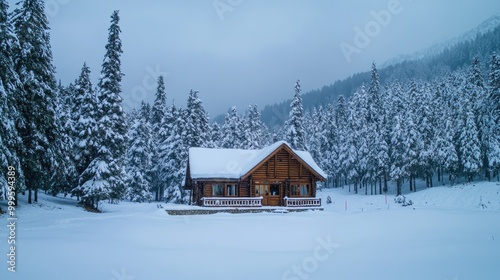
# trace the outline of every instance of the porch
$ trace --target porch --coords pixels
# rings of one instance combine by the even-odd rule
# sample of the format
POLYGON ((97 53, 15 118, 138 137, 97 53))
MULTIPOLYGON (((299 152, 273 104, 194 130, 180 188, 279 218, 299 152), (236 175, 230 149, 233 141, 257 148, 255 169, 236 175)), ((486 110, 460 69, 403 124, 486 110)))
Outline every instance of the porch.
MULTIPOLYGON (((205 197, 201 198, 203 207, 262 207, 263 196, 258 197, 205 197)), ((289 198, 285 196, 283 199, 284 203, 283 204, 284 207, 321 207, 321 198, 307 197, 295 197, 289 198)))

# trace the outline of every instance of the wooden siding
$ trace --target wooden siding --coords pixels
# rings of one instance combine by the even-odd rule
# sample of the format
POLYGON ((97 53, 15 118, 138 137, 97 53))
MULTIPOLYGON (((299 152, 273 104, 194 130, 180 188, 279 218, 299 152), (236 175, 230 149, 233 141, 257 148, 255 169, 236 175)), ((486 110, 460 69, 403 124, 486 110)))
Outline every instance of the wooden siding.
POLYGON ((282 148, 265 162, 257 169, 250 175, 255 178, 280 179, 278 180, 295 179, 310 179, 313 175, 307 167, 302 164, 286 150, 282 148))
POLYGON ((212 195, 212 184, 205 184, 203 190, 204 188, 203 195, 205 197, 211 197, 212 195))

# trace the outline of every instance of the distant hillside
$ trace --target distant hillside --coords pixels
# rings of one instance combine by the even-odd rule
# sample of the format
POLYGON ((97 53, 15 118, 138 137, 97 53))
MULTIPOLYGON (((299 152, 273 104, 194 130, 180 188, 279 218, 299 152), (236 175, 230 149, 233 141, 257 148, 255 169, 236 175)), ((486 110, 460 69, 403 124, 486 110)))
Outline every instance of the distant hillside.
POLYGON ((493 31, 496 27, 500 25, 500 15, 496 15, 483 22, 479 25, 471 30, 457 37, 450 39, 437 43, 430 47, 416 52, 412 54, 406 55, 400 55, 383 63, 380 68, 385 68, 385 67, 406 61, 416 60, 437 55, 443 52, 446 48, 450 48, 462 42, 474 40, 478 36, 493 31))
MULTIPOLYGON (((477 55, 480 59, 483 67, 487 66, 491 53, 500 51, 500 17, 496 16, 486 21, 476 28, 455 39, 431 48, 426 52, 420 52, 416 55, 397 63, 379 69, 380 80, 382 84, 393 79, 398 79, 403 82, 411 79, 426 81, 446 74, 470 64, 473 57, 477 55)), ((323 87, 303 94, 303 103, 305 110, 309 110, 316 106, 325 105, 337 100, 340 95, 349 96, 364 83, 369 83, 370 78, 369 73, 370 65, 366 65, 367 71, 355 74, 343 80, 338 80, 332 84, 323 87)), ((280 103, 265 106, 261 113, 262 121, 272 129, 282 126, 288 115, 291 98, 280 103)), ((224 122, 224 115, 216 117, 215 121, 224 122)))

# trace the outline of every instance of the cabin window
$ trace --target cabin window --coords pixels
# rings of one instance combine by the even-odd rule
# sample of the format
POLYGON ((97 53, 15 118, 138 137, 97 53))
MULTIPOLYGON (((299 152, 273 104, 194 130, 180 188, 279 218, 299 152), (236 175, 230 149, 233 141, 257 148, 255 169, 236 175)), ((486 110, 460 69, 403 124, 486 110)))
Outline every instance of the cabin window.
POLYGON ((227 196, 236 196, 236 185, 234 184, 230 185, 228 185, 226 186, 227 190, 227 196))
POLYGON ((291 188, 291 195, 294 196, 310 196, 310 190, 309 185, 292 185, 291 188))
POLYGON ((269 194, 269 185, 256 185, 255 188, 255 192, 256 196, 270 195, 269 194))
POLYGON ((272 185, 271 184, 270 191, 271 196, 279 196, 280 192, 280 190, 279 185, 272 185))
POLYGON ((223 196, 223 188, 222 184, 215 184, 213 185, 212 186, 212 195, 215 196, 223 196))
POLYGON ((300 188, 300 195, 303 196, 309 196, 309 185, 301 185, 300 188))

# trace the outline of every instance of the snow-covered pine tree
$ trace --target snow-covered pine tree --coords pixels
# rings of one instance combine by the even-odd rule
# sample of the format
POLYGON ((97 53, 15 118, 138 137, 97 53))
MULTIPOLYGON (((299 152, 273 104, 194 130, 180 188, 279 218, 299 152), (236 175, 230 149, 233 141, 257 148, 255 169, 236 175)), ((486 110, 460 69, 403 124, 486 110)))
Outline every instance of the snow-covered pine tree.
POLYGON ((126 195, 129 200, 135 202, 145 202, 150 201, 154 198, 150 192, 151 186, 151 176, 150 172, 152 163, 153 149, 153 142, 151 134, 151 126, 149 122, 149 110, 147 105, 143 102, 141 106, 141 109, 137 116, 133 121, 128 132, 128 138, 129 140, 127 154, 127 173, 131 180, 127 187, 126 195))
POLYGON ((83 183, 93 179, 93 177, 88 172, 84 175, 85 170, 89 167, 90 163, 97 157, 97 152, 99 148, 99 143, 97 127, 97 97, 90 78, 91 72, 89 67, 84 63, 79 76, 75 83, 75 89, 73 101, 73 105, 71 111, 73 134, 73 143, 72 156, 74 163, 77 176, 77 181, 72 192, 79 200, 84 194, 81 188, 83 183), (87 177, 89 175, 92 177, 87 177))
POLYGON ((431 86, 428 84, 424 84, 421 88, 418 104, 413 105, 418 106, 416 115, 418 116, 417 121, 419 134, 421 138, 421 145, 419 155, 419 170, 418 172, 422 179, 425 179, 426 183, 426 187, 432 187, 432 179, 434 172, 434 156, 435 152, 433 143, 437 142, 434 137, 435 135, 434 131, 436 126, 434 119, 434 113, 432 108, 432 99, 431 86))
POLYGON ((253 104, 254 105, 250 105, 242 124, 244 129, 243 130, 243 142, 241 147, 245 149, 257 149, 262 148, 263 144, 263 126, 260 119, 260 114, 257 105, 253 104))
POLYGON ((483 174, 488 180, 490 177, 488 153, 489 155, 489 141, 493 119, 492 110, 493 112, 493 104, 488 102, 488 95, 482 75, 479 57, 475 56, 467 74, 465 89, 468 100, 471 103, 474 116, 474 120, 477 128, 478 137, 480 144, 482 167, 483 174))
POLYGON ((18 154, 22 154, 22 141, 19 137, 16 127, 16 122, 23 121, 21 120, 15 100, 18 96, 22 87, 20 79, 15 70, 15 66, 13 58, 17 42, 14 32, 8 17, 8 3, 4 0, 0 0, 0 120, 0 196, 0 201, 6 192, 8 166, 13 166, 16 170, 16 198, 15 203, 17 203, 17 193, 24 190, 24 184, 23 175, 18 154))
POLYGON ((382 183, 382 178, 386 177, 386 173, 389 168, 388 146, 385 139, 386 133, 384 123, 384 115, 385 113, 382 107, 381 98, 380 80, 377 68, 375 63, 372 63, 370 86, 367 93, 367 117, 366 121, 368 142, 370 146, 368 149, 368 178, 370 182, 371 190, 371 194, 373 194, 373 187, 375 184, 375 195, 376 193, 376 184, 378 179, 380 190, 382 183))
POLYGON ((367 118, 366 105, 367 99, 366 97, 367 93, 363 84, 360 89, 355 92, 349 102, 348 117, 347 125, 348 129, 346 133, 347 136, 345 140, 346 142, 344 149, 341 153, 345 154, 347 158, 345 162, 342 162, 344 169, 348 171, 347 175, 348 179, 353 181, 354 185, 354 191, 357 195, 359 186, 363 183, 368 170, 368 160, 367 126, 365 122, 367 118))
POLYGON ((462 126, 460 128, 459 137, 461 157, 461 162, 462 170, 468 182, 472 181, 475 174, 480 170, 481 166, 481 159, 480 142, 478 136, 478 131, 475 123, 475 119, 472 106, 474 106, 470 103, 465 106, 463 114, 462 126))
POLYGON ((490 103, 495 105, 493 109, 495 118, 494 119, 495 123, 498 124, 500 123, 500 57, 497 53, 493 53, 490 60, 489 69, 488 79, 489 97, 490 103))
MULTIPOLYGON (((385 105, 391 109, 386 111, 387 123, 387 129, 389 133, 389 149, 388 149, 390 169, 388 170, 390 179, 396 182, 396 191, 397 195, 401 194, 401 189, 403 180, 407 174, 404 169, 404 161, 403 157, 404 153, 403 139, 404 127, 403 116, 405 113, 405 103, 403 93, 404 91, 399 79, 386 86, 385 105)), ((384 191, 388 191, 385 188, 384 191)))
POLYGON ((242 148, 242 140, 241 140, 243 132, 242 125, 239 113, 237 111, 236 107, 233 106, 230 111, 231 112, 226 113, 225 122, 222 128, 222 135, 223 135, 221 143, 221 147, 226 149, 235 148, 242 148))
POLYGON ((214 122, 211 126, 211 132, 212 142, 215 148, 217 148, 221 147, 222 135, 222 129, 220 125, 216 122, 214 122))
POLYGON ((152 137, 154 143, 152 152, 153 154, 152 160, 151 177, 151 186, 152 190, 155 190, 155 201, 161 201, 163 194, 162 190, 164 189, 164 182, 160 179, 160 175, 159 171, 161 168, 160 163, 160 159, 158 155, 158 149, 161 142, 168 138, 170 132, 165 130, 162 126, 162 122, 164 118, 167 111, 167 107, 166 100, 167 100, 164 81, 164 77, 159 75, 157 82, 157 88, 155 96, 155 100, 152 108, 151 115, 152 137))
POLYGON ((302 103, 301 91, 300 80, 297 81, 294 87, 295 91, 294 97, 290 105, 291 109, 289 114, 289 118, 285 124, 285 140, 291 145, 293 149, 302 150, 306 150, 306 144, 304 124, 304 111, 302 103))
POLYGON ((152 109, 151 116, 151 120, 152 128, 157 131, 160 129, 161 122, 163 117, 164 116, 167 109, 167 105, 166 102, 167 100, 165 87, 164 78, 163 76, 159 76, 157 80, 157 88, 155 96, 155 100, 152 109))
POLYGON ((404 178, 409 175, 406 168, 406 163, 404 158, 405 152, 404 142, 405 142, 403 123, 402 118, 400 114, 396 114, 394 117, 392 130, 391 133, 391 162, 390 175, 391 179, 396 182, 396 196, 401 195, 402 193, 402 186, 404 178))
POLYGON ((81 187, 84 193, 84 203, 97 207, 100 200, 104 198, 108 198, 113 202, 122 199, 125 193, 125 186, 126 174, 124 164, 127 140, 126 135, 127 130, 124 112, 121 105, 122 101, 121 95, 121 81, 122 77, 120 56, 122 52, 119 34, 121 31, 119 25, 119 16, 118 11, 113 11, 111 18, 111 22, 105 56, 103 62, 100 79, 98 85, 98 98, 97 122, 98 142, 99 148, 97 152, 97 156, 85 171, 84 174, 91 179, 82 183, 81 187))
POLYGON ((337 160, 338 164, 338 170, 337 172, 341 178, 340 185, 343 186, 346 180, 347 176, 347 171, 342 163, 347 160, 347 154, 345 154, 346 149, 345 148, 347 136, 347 120, 348 112, 347 103, 343 95, 340 95, 337 100, 337 103, 335 109, 335 116, 336 126, 338 133, 338 156, 337 160))
POLYGON ((328 173, 327 168, 324 164, 324 159, 327 158, 323 156, 323 152, 325 153, 329 152, 325 149, 321 149, 321 145, 326 142, 326 125, 324 119, 324 109, 320 106, 319 108, 313 107, 312 111, 310 115, 306 117, 308 123, 307 127, 311 130, 306 134, 310 137, 307 138, 307 146, 309 147, 309 151, 311 155, 324 171, 328 173), (312 122, 315 125, 311 125, 312 122))
POLYGON ((405 97, 405 104, 407 104, 403 121, 405 130, 404 135, 405 136, 404 143, 404 153, 403 157, 405 160, 405 168, 409 174, 410 191, 415 191, 416 184, 416 179, 419 173, 421 167, 420 154, 423 148, 423 142, 421 133, 420 133, 418 125, 419 121, 418 109, 420 97, 420 92, 417 83, 413 81, 411 81, 405 97))
POLYGON ((434 137, 433 135, 434 140, 432 144, 434 153, 433 158, 433 162, 435 162, 438 175, 438 180, 445 184, 444 175, 445 172, 449 174, 450 179, 453 180, 457 175, 458 157, 453 142, 453 136, 456 134, 451 117, 451 110, 450 106, 447 106, 446 87, 445 83, 442 83, 436 86, 434 97, 433 95, 433 106, 435 122, 434 137))
POLYGON ((492 127, 491 127, 489 143, 489 166, 498 180, 499 176, 500 164, 500 56, 494 52, 491 57, 489 68, 488 81, 488 88, 489 92, 488 97, 488 103, 491 104, 492 127))
POLYGON ((202 104, 202 100, 198 96, 198 91, 191 90, 188 97, 187 106, 186 136, 187 142, 187 147, 212 147, 210 132, 209 122, 209 118, 202 104))
POLYGON ((171 122, 171 132, 168 137, 164 141, 160 143, 159 151, 160 165, 161 166, 160 173, 161 182, 164 182, 165 191, 163 197, 166 202, 180 203, 184 202, 184 191, 181 185, 185 177, 185 173, 187 161, 188 148, 187 143, 189 143, 187 137, 186 122, 189 110, 178 109, 173 105, 169 111, 165 116, 165 118, 173 118, 175 121, 165 120, 165 122, 171 122))
POLYGON ((51 164, 55 159, 50 157, 57 147, 53 147, 58 134, 55 118, 55 103, 57 87, 55 77, 55 69, 52 63, 52 55, 48 23, 44 10, 44 2, 40 0, 24 0, 17 3, 16 9, 12 12, 12 20, 18 41, 15 52, 16 70, 22 83, 22 90, 16 98, 17 106, 22 120, 18 122, 18 131, 23 141, 23 148, 19 155, 28 192, 28 203, 32 203, 32 191, 34 191, 36 200, 39 187, 49 185, 52 173, 51 164))
POLYGON ((317 127, 318 137, 322 138, 320 142, 319 150, 322 151, 322 159, 318 162, 323 162, 323 166, 326 166, 333 181, 334 187, 338 187, 340 183, 341 173, 341 162, 339 161, 341 152, 341 143, 340 132, 337 125, 338 123, 336 119, 336 113, 334 103, 328 105, 327 109, 323 112, 317 111, 324 116, 323 118, 319 117, 317 125, 322 127, 317 127))
POLYGON ((58 86, 56 105, 56 114, 55 123, 58 132, 58 136, 53 144, 54 149, 51 149, 51 168, 52 170, 50 188, 45 188, 44 191, 50 191, 53 196, 62 192, 65 196, 72 192, 72 189, 77 185, 77 176, 75 163, 72 157, 72 151, 74 143, 74 127, 72 119, 72 108, 76 89, 74 85, 71 83, 68 87, 58 86))

